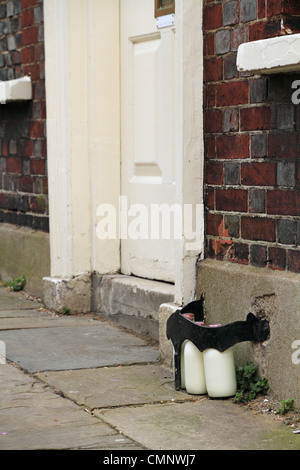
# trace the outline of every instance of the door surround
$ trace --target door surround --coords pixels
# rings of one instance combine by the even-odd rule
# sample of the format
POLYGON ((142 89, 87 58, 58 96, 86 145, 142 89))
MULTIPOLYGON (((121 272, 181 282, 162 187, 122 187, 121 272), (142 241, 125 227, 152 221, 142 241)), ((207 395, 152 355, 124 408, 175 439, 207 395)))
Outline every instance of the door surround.
MULTIPOLYGON (((45 293, 54 286, 57 292, 58 281, 83 278, 94 272, 103 275, 117 272, 120 268, 120 239, 99 240, 96 233, 97 219, 97 207, 104 202, 118 207, 120 192, 120 107, 119 0, 44 0, 47 116, 47 141, 49 196, 51 275, 45 281, 45 293), (80 35, 77 31, 80 23, 80 35)), ((176 151, 178 191, 177 203, 203 207, 203 79, 202 0, 176 0, 175 22, 176 26, 176 89, 177 93, 176 110, 176 130, 177 140, 176 151)), ((180 305, 194 299, 196 286, 196 265, 199 258, 203 256, 204 236, 204 221, 202 216, 200 231, 201 246, 199 250, 186 250, 183 241, 179 242, 175 263, 175 303, 180 305)), ((85 282, 86 289, 91 291, 91 284, 85 282)))

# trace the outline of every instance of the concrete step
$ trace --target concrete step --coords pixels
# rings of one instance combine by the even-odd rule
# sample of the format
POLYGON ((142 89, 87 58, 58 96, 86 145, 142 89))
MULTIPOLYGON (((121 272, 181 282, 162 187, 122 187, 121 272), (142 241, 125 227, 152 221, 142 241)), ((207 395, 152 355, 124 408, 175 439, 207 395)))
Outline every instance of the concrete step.
POLYGON ((159 336, 159 309, 161 304, 168 302, 174 302, 174 285, 167 283, 139 278, 133 276, 119 275, 105 275, 101 277, 97 275, 93 277, 92 290, 92 309, 94 313, 99 314, 111 320, 117 324, 142 335, 147 335, 158 342, 159 336))

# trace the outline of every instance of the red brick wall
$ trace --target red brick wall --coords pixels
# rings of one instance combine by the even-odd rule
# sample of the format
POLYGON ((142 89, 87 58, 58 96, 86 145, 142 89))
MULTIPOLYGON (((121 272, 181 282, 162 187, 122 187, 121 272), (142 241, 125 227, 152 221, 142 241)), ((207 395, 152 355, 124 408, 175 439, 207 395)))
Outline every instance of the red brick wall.
POLYGON ((206 0, 204 4, 204 80, 205 162, 206 230, 206 257, 263 267, 300 272, 300 106, 292 103, 292 84, 300 75, 289 74, 266 76, 256 76, 238 73, 236 66, 236 56, 238 47, 241 43, 300 31, 300 2, 293 0, 236 0, 212 1, 206 0))
POLYGON ((46 117, 44 58, 43 17, 43 0, 0 0, 0 80, 9 80, 31 74, 33 86, 33 100, 25 103, 0 105, 0 222, 10 223, 48 231, 47 184, 45 121, 46 117))

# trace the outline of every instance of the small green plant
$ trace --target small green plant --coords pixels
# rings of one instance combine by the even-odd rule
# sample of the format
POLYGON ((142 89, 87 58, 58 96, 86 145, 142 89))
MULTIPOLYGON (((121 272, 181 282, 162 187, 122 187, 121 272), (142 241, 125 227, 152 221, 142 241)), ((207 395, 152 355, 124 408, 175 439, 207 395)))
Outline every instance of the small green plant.
POLYGON ((235 404, 239 402, 245 403, 257 397, 257 396, 266 394, 269 388, 269 386, 266 378, 261 378, 258 373, 258 367, 253 362, 249 362, 246 366, 240 366, 236 368, 237 384, 237 391, 235 396, 233 400, 235 404))
POLYGON ((26 283, 26 279, 24 275, 21 276, 21 277, 8 281, 3 282, 3 285, 10 288, 10 291, 14 291, 16 292, 20 291, 25 287, 26 283))
POLYGON ((280 405, 276 412, 276 414, 280 414, 282 415, 293 409, 294 403, 294 399, 285 399, 287 400, 282 400, 280 403, 280 405))
POLYGON ((63 307, 62 311, 63 309, 63 315, 70 315, 70 311, 71 312, 69 307, 63 307))

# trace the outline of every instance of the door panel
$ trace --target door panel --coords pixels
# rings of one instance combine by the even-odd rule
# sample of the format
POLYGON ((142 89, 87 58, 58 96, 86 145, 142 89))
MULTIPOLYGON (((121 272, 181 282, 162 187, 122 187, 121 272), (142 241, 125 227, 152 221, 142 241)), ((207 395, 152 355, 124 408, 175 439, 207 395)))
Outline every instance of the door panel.
POLYGON ((154 0, 121 0, 121 7, 121 186, 123 209, 121 219, 121 268, 123 273, 149 278, 173 282, 175 265, 174 212, 176 216, 175 223, 180 221, 180 208, 174 205, 176 200, 174 122, 174 92, 175 86, 174 53, 175 31, 173 27, 158 30, 154 16, 154 0), (163 228, 167 229, 162 233, 163 228))

